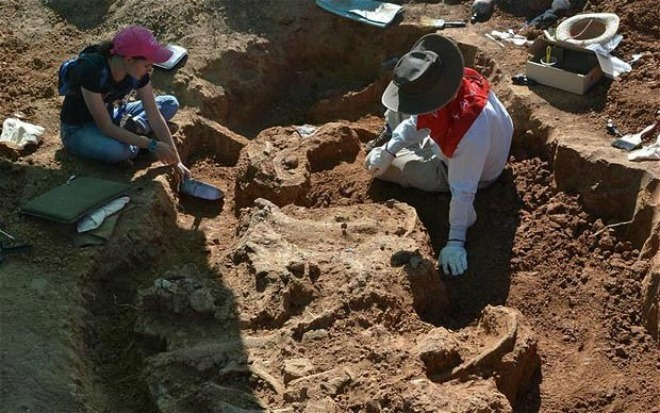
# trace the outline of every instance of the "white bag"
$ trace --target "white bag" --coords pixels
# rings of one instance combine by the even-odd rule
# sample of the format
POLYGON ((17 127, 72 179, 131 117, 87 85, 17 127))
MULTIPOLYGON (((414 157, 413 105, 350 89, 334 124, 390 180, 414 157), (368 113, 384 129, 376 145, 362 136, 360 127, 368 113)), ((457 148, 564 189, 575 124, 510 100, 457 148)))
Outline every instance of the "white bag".
POLYGON ((15 118, 8 118, 3 122, 2 133, 0 136, 0 143, 4 144, 10 148, 22 150, 29 144, 36 144, 39 142, 44 131, 43 127, 27 123, 15 118))

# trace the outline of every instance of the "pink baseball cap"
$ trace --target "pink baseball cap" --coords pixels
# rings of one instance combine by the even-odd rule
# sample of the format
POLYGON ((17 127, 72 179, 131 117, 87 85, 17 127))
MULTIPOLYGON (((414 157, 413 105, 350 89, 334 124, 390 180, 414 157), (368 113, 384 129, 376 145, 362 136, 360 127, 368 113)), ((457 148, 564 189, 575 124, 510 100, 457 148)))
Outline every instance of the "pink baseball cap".
POLYGON ((113 47, 111 51, 113 54, 128 57, 143 57, 155 63, 162 63, 168 60, 172 56, 173 52, 160 45, 150 30, 138 25, 125 27, 117 33, 112 41, 113 47))

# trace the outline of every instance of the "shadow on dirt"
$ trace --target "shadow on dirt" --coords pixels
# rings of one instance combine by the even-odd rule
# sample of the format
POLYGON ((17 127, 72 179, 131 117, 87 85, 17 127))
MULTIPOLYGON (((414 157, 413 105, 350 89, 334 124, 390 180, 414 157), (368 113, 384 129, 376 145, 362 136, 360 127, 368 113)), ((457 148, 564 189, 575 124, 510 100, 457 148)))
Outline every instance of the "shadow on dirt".
POLYGON ((603 111, 607 102, 607 98, 612 81, 605 79, 600 82, 588 91, 588 95, 577 95, 547 86, 541 85, 529 86, 530 90, 545 100, 550 104, 563 112, 577 114, 583 114, 593 112, 599 112, 603 111))
POLYGON ((61 17, 80 29, 90 29, 95 27, 102 22, 109 9, 117 0, 87 0, 83 2, 73 0, 51 0, 44 2, 46 6, 50 8, 61 17))
MULTIPOLYGON (((99 411, 143 412, 180 411, 178 402, 194 408, 190 411, 213 411, 220 406, 247 409, 257 409, 263 407, 250 388, 248 372, 234 372, 223 377, 222 386, 237 399, 220 401, 195 390, 194 394, 170 389, 163 395, 162 384, 181 374, 194 380, 186 389, 214 386, 213 378, 175 360, 162 361, 171 353, 185 346, 194 348, 198 340, 231 344, 226 358, 215 362, 215 368, 222 369, 224 365, 242 364, 245 360, 232 292, 222 284, 220 272, 209 263, 204 233, 195 226, 191 229, 182 229, 177 224, 175 203, 163 167, 152 168, 136 179, 134 168, 102 165, 73 158, 60 149, 55 156, 61 169, 48 169, 9 163, 0 159, 0 187, 3 193, 2 228, 31 242, 34 247, 33 253, 12 255, 3 265, 3 293, 13 291, 27 282, 35 286, 10 298, 3 298, 2 326, 11 329, 15 323, 27 325, 60 324, 54 317, 72 319, 80 328, 66 329, 57 335, 39 336, 52 329, 34 329, 29 344, 16 340, 12 346, 5 343, 3 351, 25 356, 7 361, 6 371, 22 371, 41 384, 37 390, 18 376, 6 377, 7 390, 15 388, 15 395, 2 398, 7 404, 3 407, 13 411, 25 407, 22 389, 32 389, 60 407, 73 406, 68 411, 83 411, 73 407, 82 402, 76 394, 85 395, 87 408, 99 411), (129 207, 120 212, 114 233, 105 245, 80 248, 74 247, 75 225, 66 225, 18 214, 19 207, 31 199, 65 182, 72 175, 93 177, 131 184, 129 207), (77 361, 77 373, 62 372, 62 382, 52 380, 33 368, 43 365, 35 362, 43 351, 50 355, 69 352, 77 361), (49 312, 41 313, 40 294, 49 294, 49 312), (77 382, 78 390, 71 392, 63 389, 77 382), (24 294, 33 294, 35 298, 26 300, 24 294)), ((222 210, 222 204, 202 204, 192 199, 180 199, 180 206, 198 222, 203 218, 216 217, 222 210)), ((46 411, 48 405, 34 406, 32 411, 46 411)))
POLYGON ((526 392, 522 392, 515 405, 515 413, 537 413, 541 411, 541 404, 542 398, 540 385, 543 381, 543 373, 541 367, 535 371, 534 375, 526 392))
MULTIPOLYGON (((467 272, 458 278, 448 275, 443 276, 451 302, 451 312, 437 320, 431 320, 432 324, 458 329, 475 321, 486 305, 504 305, 507 299, 510 285, 510 262, 515 233, 519 223, 519 200, 510 170, 506 169, 503 174, 491 187, 480 190, 475 200, 475 207, 478 217, 476 224, 469 229, 466 247, 468 254, 469 267, 467 272)), ((414 189, 400 187, 390 183, 374 180, 369 189, 369 196, 376 201, 396 199, 414 207, 430 236, 435 257, 439 256, 440 251, 447 241, 448 228, 448 212, 450 195, 442 193, 429 193, 414 189)))
POLYGON ((202 200, 191 196, 181 194, 179 200, 179 207, 182 213, 188 214, 194 217, 192 228, 193 229, 197 230, 203 219, 213 219, 219 215, 224 207, 224 199, 217 202, 210 202, 206 200, 202 200))
MULTIPOLYGON (((106 248, 91 283, 91 288, 98 292, 99 298, 90 304, 94 322, 88 330, 87 347, 91 349, 97 370, 108 387, 106 394, 118 396, 113 402, 118 404, 115 411, 183 411, 184 407, 193 411, 213 411, 227 401, 215 400, 198 389, 222 385, 227 391, 241 396, 234 401, 236 408, 255 409, 262 407, 243 377, 215 382, 214 377, 196 366, 203 361, 191 355, 186 362, 181 354, 200 352, 205 343, 231 343, 231 349, 222 357, 216 352, 217 359, 212 363, 213 369, 221 370, 236 363, 242 364, 247 357, 242 347, 237 319, 233 303, 233 293, 221 283, 221 274, 208 263, 205 247, 206 242, 203 232, 196 230, 184 230, 176 226, 175 216, 168 212, 159 228, 145 223, 144 217, 135 217, 135 231, 141 233, 140 238, 129 237, 134 243, 110 251, 106 248), (167 383, 178 383, 171 388, 167 383)), ((130 222, 124 222, 125 226, 132 226, 130 222)), ((155 194, 162 199, 164 194, 155 194)))

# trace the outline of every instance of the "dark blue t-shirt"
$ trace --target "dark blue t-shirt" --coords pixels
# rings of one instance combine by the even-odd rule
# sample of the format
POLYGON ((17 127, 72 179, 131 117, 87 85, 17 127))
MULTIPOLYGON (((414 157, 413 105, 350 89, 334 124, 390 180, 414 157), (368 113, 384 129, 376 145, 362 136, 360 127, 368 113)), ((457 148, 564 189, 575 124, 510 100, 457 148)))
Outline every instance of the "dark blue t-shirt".
POLYGON ((111 116, 115 102, 122 100, 133 88, 138 89, 143 87, 149 82, 150 78, 148 74, 136 82, 128 75, 118 82, 113 79, 107 60, 98 55, 91 61, 81 58, 70 70, 69 80, 72 92, 65 96, 60 116, 61 123, 73 125, 79 125, 94 121, 92 116, 84 100, 80 87, 101 94, 111 116), (107 72, 107 80, 100 85, 103 71, 107 72))

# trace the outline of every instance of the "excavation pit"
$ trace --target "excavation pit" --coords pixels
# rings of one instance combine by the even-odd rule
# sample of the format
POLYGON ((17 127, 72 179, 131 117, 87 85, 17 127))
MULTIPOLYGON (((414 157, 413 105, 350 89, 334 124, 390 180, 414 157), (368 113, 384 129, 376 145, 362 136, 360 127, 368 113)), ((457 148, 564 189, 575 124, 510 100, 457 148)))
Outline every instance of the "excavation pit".
MULTIPOLYGON (((514 118, 515 134, 509 165, 494 186, 479 192, 475 203, 479 219, 468 235, 469 272, 459 278, 444 277, 436 267, 437 254, 446 241, 449 197, 372 180, 363 168, 364 144, 382 128, 382 118, 369 103, 387 84, 386 73, 372 72, 373 82, 346 92, 347 87, 364 81, 348 79, 338 88, 292 97, 267 88, 265 79, 252 78, 249 83, 262 85, 261 92, 249 89, 256 106, 241 102, 244 113, 258 113, 263 107, 284 108, 300 105, 292 116, 285 110, 267 121, 275 122, 248 139, 218 121, 195 115, 182 124, 181 150, 195 175, 224 188, 228 195, 220 211, 200 215, 202 207, 181 201, 183 227, 190 226, 202 232, 210 271, 186 277, 166 269, 160 284, 138 292, 138 336, 165 343, 163 350, 144 359, 148 396, 163 411, 287 408, 313 409, 321 405, 341 410, 361 408, 379 395, 399 393, 401 401, 380 399, 379 404, 398 411, 408 404, 424 412, 447 408, 464 409, 459 382, 483 386, 481 397, 495 412, 527 408, 544 372, 537 349, 551 343, 559 353, 586 346, 590 327, 570 324, 578 316, 604 320, 603 340, 611 343, 604 356, 613 366, 621 356, 617 331, 649 322, 644 309, 652 290, 643 291, 644 278, 650 278, 657 218, 652 201, 658 178, 643 170, 587 158, 562 135, 558 127, 536 116, 532 103, 507 87, 496 62, 472 44, 461 44, 471 53, 473 66, 488 76, 514 118), (327 122, 316 123, 319 107, 343 106, 350 108, 345 117, 336 110, 327 122), (537 290, 547 291, 539 302, 525 298, 537 290), (535 326, 560 338, 537 338, 535 326), (424 385, 434 396, 421 398, 416 387, 424 385), (411 385, 401 385, 401 370, 414 379, 411 385), (602 306, 602 313, 589 304, 594 300, 602 306), (625 322, 619 315, 637 314, 625 322), (547 313, 557 324, 548 326, 547 313)), ((247 95, 239 90, 238 84, 229 86, 235 96, 247 95)))

